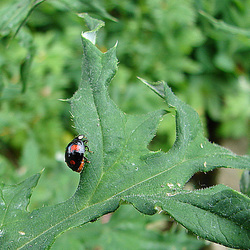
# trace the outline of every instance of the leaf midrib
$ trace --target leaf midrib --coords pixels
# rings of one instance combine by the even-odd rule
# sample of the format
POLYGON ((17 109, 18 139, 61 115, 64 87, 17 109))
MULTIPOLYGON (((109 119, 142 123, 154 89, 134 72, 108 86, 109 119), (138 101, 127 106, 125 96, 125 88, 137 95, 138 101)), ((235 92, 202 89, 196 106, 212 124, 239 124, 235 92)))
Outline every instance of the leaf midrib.
MULTIPOLYGON (((103 131, 103 127, 102 122, 100 122, 101 135, 102 145, 102 159, 101 170, 101 174, 99 179, 97 183, 95 188, 93 189, 92 193, 89 197, 86 203, 87 207, 88 206, 90 201, 91 201, 94 194, 95 194, 96 190, 100 183, 102 179, 104 172, 104 144, 103 137, 104 139, 103 131)), ((96 96, 94 95, 94 91, 93 86, 91 83, 89 85, 91 90, 95 107, 96 111, 99 121, 101 121, 101 117, 100 116, 97 103, 96 96)), ((97 82, 99 82, 102 74, 103 74, 103 58, 105 55, 106 54, 102 54, 101 57, 101 67, 100 72, 97 78, 97 82)), ((88 74, 88 78, 91 79, 91 77, 89 74, 90 70, 86 70, 87 74, 88 74)), ((87 57, 87 54, 85 50, 84 51, 85 57, 87 57)), ((105 84, 104 87, 105 89, 105 84)))

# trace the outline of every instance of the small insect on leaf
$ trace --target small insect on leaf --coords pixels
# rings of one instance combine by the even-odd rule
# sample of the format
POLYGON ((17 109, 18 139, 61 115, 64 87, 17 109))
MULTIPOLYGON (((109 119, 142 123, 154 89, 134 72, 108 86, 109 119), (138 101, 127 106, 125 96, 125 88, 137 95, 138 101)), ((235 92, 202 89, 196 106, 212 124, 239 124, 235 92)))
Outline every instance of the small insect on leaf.
POLYGON ((84 156, 86 149, 89 151, 88 145, 87 147, 86 144, 88 141, 84 135, 80 135, 76 137, 67 145, 65 152, 65 162, 67 163, 68 167, 72 169, 72 170, 80 173, 83 170, 85 161, 88 163, 90 163, 89 162, 85 156, 84 156))

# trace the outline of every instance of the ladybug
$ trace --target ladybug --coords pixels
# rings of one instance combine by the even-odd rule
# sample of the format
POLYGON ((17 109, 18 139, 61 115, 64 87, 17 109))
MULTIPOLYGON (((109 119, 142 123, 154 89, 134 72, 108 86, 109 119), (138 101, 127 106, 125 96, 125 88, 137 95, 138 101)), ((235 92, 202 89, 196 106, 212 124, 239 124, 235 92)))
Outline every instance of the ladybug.
POLYGON ((65 152, 65 162, 67 163, 68 167, 72 169, 72 170, 80 173, 82 170, 84 166, 84 162, 85 160, 88 164, 89 162, 84 155, 84 154, 87 149, 90 153, 91 152, 86 144, 88 142, 87 138, 83 135, 79 135, 71 141, 67 146, 65 152))

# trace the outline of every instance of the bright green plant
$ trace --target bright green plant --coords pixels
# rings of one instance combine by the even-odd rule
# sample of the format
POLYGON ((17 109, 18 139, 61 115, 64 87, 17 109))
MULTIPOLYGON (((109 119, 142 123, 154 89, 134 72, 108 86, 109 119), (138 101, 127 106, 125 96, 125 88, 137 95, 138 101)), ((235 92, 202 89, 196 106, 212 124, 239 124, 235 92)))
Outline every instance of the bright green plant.
POLYGON ((81 174, 78 187, 74 195, 65 202, 50 206, 44 207, 28 212, 27 208, 32 191, 37 184, 40 174, 36 174, 17 185, 7 185, 1 184, 0 221, 0 243, 1 247, 10 249, 47 248, 52 245, 56 237, 68 229, 92 222, 103 215, 116 210, 125 202, 130 203, 140 212, 151 216, 158 211, 164 211, 169 214, 188 229, 203 238, 234 248, 249 248, 249 209, 250 203, 248 197, 223 185, 219 185, 209 188, 191 191, 183 189, 189 179, 197 172, 207 172, 219 167, 226 167, 244 169, 250 169, 250 158, 246 156, 237 156, 228 150, 210 142, 204 137, 202 126, 197 113, 190 107, 176 97, 166 83, 160 82, 153 84, 140 79, 157 94, 164 99, 169 107, 168 111, 159 110, 143 115, 129 115, 122 112, 110 98, 108 92, 108 86, 117 71, 116 46, 103 53, 92 43, 95 39, 96 33, 103 23, 83 15, 91 31, 83 33, 82 38, 83 47, 82 80, 78 90, 70 100, 72 114, 77 132, 86 135, 89 141, 89 147, 94 153, 88 155, 89 162, 81 174), (150 151, 147 146, 154 136, 160 119, 169 113, 175 114, 176 122, 176 140, 173 146, 167 153, 150 151))

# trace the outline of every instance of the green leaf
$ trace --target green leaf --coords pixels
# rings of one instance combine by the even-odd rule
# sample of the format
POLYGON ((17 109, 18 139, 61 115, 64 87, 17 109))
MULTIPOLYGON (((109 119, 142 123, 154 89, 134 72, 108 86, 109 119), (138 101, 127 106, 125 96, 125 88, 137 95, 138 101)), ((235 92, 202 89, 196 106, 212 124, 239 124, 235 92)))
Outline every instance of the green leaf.
MULTIPOLYGON (((16 0, 17 1, 12 2, 5 6, 0 10, 0 37, 2 37, 10 35, 15 36, 23 25, 24 25, 29 16, 32 12, 37 6, 46 0, 24 0, 20 1, 16 0)), ((98 14, 111 20, 116 20, 112 16, 107 13, 105 9, 101 6, 99 2, 95 0, 90 1, 86 0, 68 1, 70 0, 60 0, 63 4, 77 12, 82 12, 80 11, 88 12, 92 12, 98 14)))
POLYGON ((73 0, 75 1, 67 0, 60 0, 60 2, 61 2, 74 11, 79 13, 79 12, 94 13, 111 20, 115 21, 116 19, 109 14, 102 5, 101 2, 102 1, 94 0, 91 1, 87 0, 73 0))
POLYGON ((202 11, 200 11, 200 14, 204 17, 216 28, 223 31, 230 33, 234 35, 242 35, 247 37, 250 38, 250 31, 242 28, 240 28, 236 26, 230 25, 224 22, 225 21, 218 20, 214 18, 210 15, 209 14, 202 11))
MULTIPOLYGON (((183 187, 194 173, 202 171, 206 172, 219 167, 231 167, 243 169, 249 169, 249 157, 237 156, 228 150, 210 142, 203 136, 203 129, 197 113, 190 107, 177 98, 165 83, 150 84, 144 80, 142 81, 146 84, 166 101, 170 108, 175 110, 176 122, 176 140, 174 146, 166 153, 160 151, 156 152, 150 152, 147 146, 156 133, 158 122, 167 111, 161 110, 138 116, 124 114, 110 98, 108 92, 109 83, 117 71, 116 46, 103 54, 83 33, 82 38, 83 47, 82 80, 78 90, 70 100, 74 122, 78 133, 86 135, 89 141, 89 149, 94 152, 86 155, 90 162, 85 164, 85 167, 80 176, 80 182, 75 194, 65 202, 51 206, 40 208, 29 213, 27 212, 15 220, 1 226, 2 235, 1 242, 3 247, 26 249, 27 248, 48 248, 59 234, 69 229, 92 221, 107 213, 115 211, 123 200, 132 203, 139 211, 150 215, 155 213, 160 208, 171 214, 184 225, 197 234, 210 240, 234 247, 245 247, 245 231, 229 240, 225 240, 220 237, 215 238, 211 227, 202 226, 194 221, 195 215, 201 215, 207 210, 212 219, 222 216, 215 208, 216 204, 210 207, 203 204, 205 198, 200 199, 198 194, 208 193, 208 202, 218 201, 231 208, 231 199, 223 199, 228 192, 219 186, 212 189, 192 193, 182 192, 183 187), (182 218, 188 201, 192 207, 200 207, 201 213, 191 209, 185 214, 186 218, 182 218), (223 195, 216 194, 223 191, 223 195)), ((217 219, 217 228, 225 228, 224 222, 232 227, 223 232, 225 238, 231 237, 236 228, 245 227, 242 223, 242 217, 236 215, 232 218, 226 215, 224 220, 217 219)), ((249 200, 244 196, 237 193, 236 197, 240 196, 241 206, 245 207, 249 206, 249 200)), ((231 210, 238 206, 235 202, 231 210)), ((243 212, 248 220, 249 214, 243 212)), ((101 24, 93 26, 101 28, 101 24)))
POLYGON ((202 190, 198 190, 193 192, 184 192, 165 198, 163 209, 173 216, 174 218, 187 228, 201 237, 224 245, 229 247, 246 249, 249 248, 250 234, 250 199, 247 197, 223 185, 219 185, 214 187, 202 190))
POLYGON ((20 66, 20 71, 21 81, 23 86, 22 89, 22 93, 26 92, 28 80, 30 70, 33 60, 36 51, 32 36, 27 30, 23 29, 17 34, 17 37, 21 45, 27 49, 27 54, 25 58, 20 66))
POLYGON ((248 170, 247 170, 243 172, 242 175, 240 182, 240 188, 241 192, 245 194, 249 197, 250 197, 250 171, 248 170))
POLYGON ((0 36, 6 36, 10 34, 14 36, 16 35, 18 31, 21 27, 26 21, 28 17, 34 9, 36 7, 41 3, 45 1, 46 0, 21 0, 23 1, 18 1, 12 2, 8 5, 1 9, 0 14, 1 17, 0 22, 0 36))
POLYGON ((83 37, 89 40, 94 44, 95 44, 96 40, 97 31, 102 27, 105 25, 104 22, 101 21, 90 17, 87 13, 80 13, 82 14, 78 14, 78 16, 85 19, 86 24, 90 31, 87 31, 82 34, 83 37))
POLYGON ((0 195, 1 193, 0 202, 0 222, 1 220, 0 227, 0 244, 2 247, 5 246, 8 248, 8 243, 12 237, 12 233, 16 235, 18 239, 19 238, 25 237, 25 233, 18 227, 13 229, 13 232, 5 230, 9 224, 16 223, 20 222, 28 213, 27 208, 32 191, 32 189, 36 186, 38 181, 40 177, 40 174, 35 174, 35 175, 16 185, 8 185, 0 184, 0 195))

